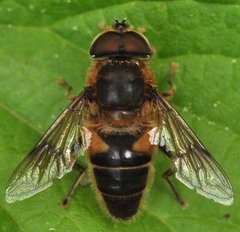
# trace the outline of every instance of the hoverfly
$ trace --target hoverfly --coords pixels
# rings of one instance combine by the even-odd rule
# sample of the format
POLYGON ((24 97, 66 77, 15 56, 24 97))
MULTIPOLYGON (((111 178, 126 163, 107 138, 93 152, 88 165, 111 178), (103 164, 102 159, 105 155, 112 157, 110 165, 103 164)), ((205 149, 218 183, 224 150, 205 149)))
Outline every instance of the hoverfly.
POLYGON ((183 184, 192 189, 196 189, 197 193, 224 205, 231 205, 233 201, 233 194, 232 187, 228 178, 220 166, 206 149, 181 117, 165 98, 170 94, 158 92, 154 84, 153 75, 148 65, 148 61, 152 54, 148 40, 140 33, 133 31, 126 23, 126 18, 120 23, 116 18, 112 29, 102 33, 95 38, 90 48, 90 54, 94 61, 88 76, 88 85, 67 107, 33 149, 19 165, 11 176, 6 188, 6 201, 10 203, 28 198, 52 185, 54 179, 61 178, 67 173, 71 171, 79 154, 86 152, 89 158, 89 164, 87 170, 80 166, 79 174, 64 200, 63 205, 67 204, 75 189, 81 182, 84 176, 89 176, 99 199, 111 217, 120 220, 129 220, 135 216, 145 195, 145 190, 148 185, 153 166, 151 162, 155 147, 161 149, 171 161, 171 166, 163 175, 179 203, 184 207, 184 202, 171 182, 169 177, 174 174, 183 184))

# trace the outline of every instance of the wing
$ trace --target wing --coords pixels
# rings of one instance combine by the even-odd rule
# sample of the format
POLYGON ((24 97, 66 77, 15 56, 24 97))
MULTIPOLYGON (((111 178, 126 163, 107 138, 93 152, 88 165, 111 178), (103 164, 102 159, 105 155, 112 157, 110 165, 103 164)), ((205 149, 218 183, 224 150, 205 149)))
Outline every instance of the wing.
POLYGON ((38 143, 33 149, 19 165, 12 174, 6 188, 6 201, 10 203, 28 198, 52 185, 53 179, 60 178, 67 173, 71 171, 78 154, 86 149, 90 142, 91 134, 86 128, 82 127, 86 109, 87 101, 84 91, 68 106, 48 130, 38 143))
POLYGON ((219 203, 226 205, 231 205, 233 201, 233 192, 231 184, 225 173, 220 166, 202 144, 179 114, 174 109, 159 93, 155 92, 155 98, 153 101, 154 109, 156 113, 159 126, 154 128, 149 132, 150 136, 150 143, 163 147, 166 152, 167 153, 174 157, 173 160, 176 170, 176 178, 188 187, 194 189, 200 194, 219 203))

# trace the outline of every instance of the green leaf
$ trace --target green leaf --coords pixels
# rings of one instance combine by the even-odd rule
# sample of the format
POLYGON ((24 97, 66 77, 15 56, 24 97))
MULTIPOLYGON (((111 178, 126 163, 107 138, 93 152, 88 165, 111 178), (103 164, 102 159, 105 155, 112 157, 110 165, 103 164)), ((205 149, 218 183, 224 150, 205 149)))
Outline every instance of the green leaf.
POLYGON ((0 150, 1 157, 0 178, 1 193, 0 204, 0 231, 113 231, 117 232, 132 231, 190 232, 195 231, 225 231, 240 231, 239 196, 239 162, 237 158, 239 154, 240 124, 239 116, 240 84, 240 51, 239 47, 240 35, 240 0, 156 1, 107 1, 53 0, 49 1, 23 0, 8 0, 0 2, 0 150), (67 209, 62 209, 59 204, 77 174, 74 171, 55 183, 52 187, 27 200, 13 204, 7 204, 4 199, 4 188, 12 171, 34 145, 56 117, 68 103, 63 94, 64 90, 55 83, 58 78, 63 77, 74 87, 74 94, 82 91, 86 81, 86 74, 91 64, 91 60, 88 51, 91 41, 100 31, 98 24, 103 21, 107 26, 113 22, 109 15, 121 18, 128 16, 130 22, 135 28, 142 27, 146 29, 145 34, 156 51, 150 63, 160 90, 168 90, 167 79, 171 62, 180 63, 180 69, 175 79, 177 93, 171 102, 182 115, 225 170, 232 182, 236 196, 234 204, 230 208, 206 199, 187 188, 173 178, 173 182, 190 205, 186 210, 182 210, 163 181, 161 176, 171 163, 160 153, 156 154, 154 161, 155 170, 155 180, 148 193, 146 202, 136 220, 128 223, 118 223, 106 217, 101 211, 96 199, 94 191, 88 186, 77 189, 67 209), (229 220, 223 219, 226 213, 230 214, 229 220))

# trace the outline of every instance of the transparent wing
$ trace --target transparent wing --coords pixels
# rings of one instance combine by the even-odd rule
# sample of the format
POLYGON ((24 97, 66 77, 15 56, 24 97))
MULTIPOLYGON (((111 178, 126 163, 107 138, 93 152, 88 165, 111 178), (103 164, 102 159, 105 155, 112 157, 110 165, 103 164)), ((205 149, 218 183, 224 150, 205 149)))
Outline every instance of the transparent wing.
POLYGON ((60 178, 67 173, 71 171, 78 154, 86 149, 90 142, 91 134, 86 128, 82 127, 85 113, 84 112, 86 108, 86 101, 84 93, 81 93, 64 111, 48 130, 38 143, 19 165, 12 174, 6 188, 6 201, 10 203, 27 198, 51 186, 53 179, 60 178))
POLYGON ((195 188, 198 193, 219 203, 227 205, 231 205, 233 201, 233 193, 231 184, 225 173, 219 165, 198 139, 186 123, 174 109, 157 91, 155 94, 154 107, 157 117, 159 123, 159 127, 155 127, 149 132, 150 136, 150 143, 163 147, 166 152, 174 156, 173 160, 176 170, 176 178, 188 187, 192 189, 195 188))

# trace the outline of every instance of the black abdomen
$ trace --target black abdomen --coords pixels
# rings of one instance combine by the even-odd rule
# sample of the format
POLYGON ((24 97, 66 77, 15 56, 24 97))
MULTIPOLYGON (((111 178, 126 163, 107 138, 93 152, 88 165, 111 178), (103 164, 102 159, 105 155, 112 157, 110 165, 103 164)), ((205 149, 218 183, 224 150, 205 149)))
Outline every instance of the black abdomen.
POLYGON ((140 134, 136 136, 127 134, 129 135, 100 135, 103 140, 108 144, 109 148, 105 153, 101 153, 91 156, 91 162, 93 165, 93 172, 95 177, 98 190, 100 191, 105 202, 108 210, 113 217, 123 220, 127 220, 134 216, 137 213, 148 178, 149 168, 151 157, 147 154, 132 151, 132 144, 142 135, 140 134))

